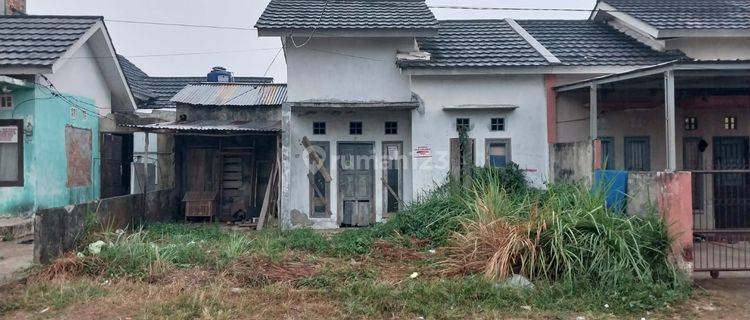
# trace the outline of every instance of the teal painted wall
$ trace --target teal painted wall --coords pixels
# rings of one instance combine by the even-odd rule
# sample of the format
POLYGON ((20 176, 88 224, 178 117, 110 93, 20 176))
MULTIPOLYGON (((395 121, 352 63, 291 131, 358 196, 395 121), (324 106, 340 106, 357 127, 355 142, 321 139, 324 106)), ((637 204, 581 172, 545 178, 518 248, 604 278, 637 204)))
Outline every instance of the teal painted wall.
POLYGON ((37 209, 44 209, 92 201, 99 198, 99 120, 96 108, 85 104, 88 103, 93 104, 93 100, 83 97, 67 97, 76 105, 74 118, 70 103, 61 98, 45 99, 50 97, 48 92, 41 90, 36 90, 37 97, 36 104, 36 122, 34 132, 35 157, 36 191, 37 209), (92 153, 90 185, 86 187, 67 187, 67 158, 65 128, 69 125, 78 128, 91 130, 92 136, 92 153), (85 103, 78 103, 77 99, 85 103))
MULTIPOLYGON (((0 187, 0 217, 5 216, 15 216, 25 214, 30 214, 35 208, 35 174, 33 174, 34 146, 32 142, 32 137, 24 135, 24 186, 20 187, 0 187)), ((15 109, 0 111, 0 119, 24 119, 24 125, 30 122, 33 122, 35 113, 35 90, 30 88, 11 92, 15 105, 15 109)))
POLYGON ((21 105, 17 104, 14 112, 1 112, 0 118, 24 119, 24 125, 31 123, 34 132, 30 135, 26 134, 24 140, 24 173, 25 181, 23 187, 0 187, 0 216, 18 216, 27 215, 38 209, 50 208, 92 201, 100 197, 99 124, 98 112, 95 107, 86 104, 93 104, 93 100, 83 97, 68 96, 68 100, 75 102, 75 118, 71 110, 71 103, 61 98, 52 96, 47 90, 37 88, 20 91, 14 94, 14 101, 31 101, 21 105), (90 185, 82 187, 67 187, 67 159, 65 126, 91 130, 92 150, 90 185))

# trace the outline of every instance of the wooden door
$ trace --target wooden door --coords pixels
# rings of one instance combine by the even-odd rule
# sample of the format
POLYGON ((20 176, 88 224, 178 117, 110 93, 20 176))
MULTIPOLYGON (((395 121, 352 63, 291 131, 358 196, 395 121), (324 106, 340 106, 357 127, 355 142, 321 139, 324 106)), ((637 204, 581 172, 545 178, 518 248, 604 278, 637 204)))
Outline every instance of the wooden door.
POLYGON ((250 207, 253 201, 256 193, 255 186, 255 157, 251 150, 233 150, 222 155, 222 174, 221 207, 221 215, 225 218, 238 220, 242 218, 246 219, 250 217, 250 207))
POLYGON ((373 145, 368 143, 343 143, 339 145, 339 170, 338 174, 339 182, 339 192, 340 204, 339 208, 342 213, 342 219, 341 224, 344 226, 367 226, 374 223, 374 168, 373 145))

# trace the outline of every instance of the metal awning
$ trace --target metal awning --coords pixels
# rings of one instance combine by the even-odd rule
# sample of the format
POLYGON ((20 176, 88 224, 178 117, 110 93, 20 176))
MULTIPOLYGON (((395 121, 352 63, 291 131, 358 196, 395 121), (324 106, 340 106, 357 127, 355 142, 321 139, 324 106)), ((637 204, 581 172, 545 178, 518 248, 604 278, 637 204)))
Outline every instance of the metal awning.
POLYGON ((743 70, 750 70, 750 60, 722 61, 683 61, 677 60, 648 67, 637 69, 631 71, 603 76, 580 81, 555 87, 556 92, 562 92, 580 89, 598 85, 662 74, 669 71, 679 72, 682 71, 720 71, 743 70))
POLYGON ((209 120, 196 120, 192 121, 169 122, 141 125, 128 125, 128 126, 144 130, 148 132, 165 133, 276 133, 281 131, 281 121, 264 122, 248 121, 231 121, 209 120))

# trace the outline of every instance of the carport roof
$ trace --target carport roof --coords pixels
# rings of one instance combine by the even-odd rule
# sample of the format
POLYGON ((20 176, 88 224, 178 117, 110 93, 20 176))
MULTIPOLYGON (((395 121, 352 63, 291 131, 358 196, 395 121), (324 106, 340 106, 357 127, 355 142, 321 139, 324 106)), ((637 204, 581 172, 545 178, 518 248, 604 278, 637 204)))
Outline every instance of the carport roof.
POLYGON ((669 71, 720 71, 743 70, 750 72, 750 60, 720 61, 703 61, 681 60, 672 61, 647 67, 641 68, 626 72, 597 77, 568 84, 555 87, 556 92, 562 92, 585 88, 590 86, 616 82, 644 77, 651 76, 669 71))

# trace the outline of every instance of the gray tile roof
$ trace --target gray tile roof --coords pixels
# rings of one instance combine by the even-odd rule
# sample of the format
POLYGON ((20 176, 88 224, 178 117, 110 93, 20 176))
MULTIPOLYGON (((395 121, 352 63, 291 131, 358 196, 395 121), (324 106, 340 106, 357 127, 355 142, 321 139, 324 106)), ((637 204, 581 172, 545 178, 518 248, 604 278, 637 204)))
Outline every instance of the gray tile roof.
POLYGON ((509 66, 540 66, 547 65, 547 60, 535 50, 532 46, 513 30, 505 20, 446 20, 439 23, 438 37, 423 38, 418 41, 420 49, 431 53, 431 59, 427 62, 400 62, 401 66, 408 67, 486 67, 509 66))
POLYGON ((745 0, 626 0, 601 0, 606 3, 625 13, 645 22, 654 27, 661 30, 668 29, 745 29, 750 28, 750 1, 745 0))
MULTIPOLYGON (((485 67, 546 66, 552 65, 540 54, 504 20, 449 20, 440 22, 439 36, 435 37, 419 39, 420 49, 433 54, 429 62, 403 61, 399 63, 402 67, 436 68, 447 67, 485 67)), ((621 66, 650 65, 674 60, 682 56, 681 54, 657 52, 607 25, 585 20, 515 20, 523 28, 561 61, 558 65, 571 66, 621 66)))
POLYGON ((608 25, 586 20, 516 20, 522 27, 561 61, 562 65, 579 66, 618 66, 651 65, 683 58, 683 54, 672 52, 659 52, 616 30, 608 25))
POLYGON ((313 28, 324 29, 436 29, 437 21, 432 13, 423 0, 272 0, 269 4, 257 22, 256 27, 260 29, 309 29, 313 28))
POLYGON ((78 40, 98 21, 102 21, 102 17, 86 16, 19 16, 0 16, 0 66, 7 67, 50 67, 78 40))
MULTIPOLYGON (((174 103, 170 101, 177 93, 188 85, 206 82, 206 77, 152 77, 148 75, 125 57, 118 55, 123 72, 131 88, 131 90, 138 101, 138 107, 144 109, 175 108, 174 103)), ((266 77, 234 77, 236 83, 271 83, 274 78, 266 77)))
POLYGON ((286 96, 287 88, 286 84, 252 84, 230 83, 203 83, 195 85, 188 85, 176 94, 171 100, 171 102, 202 106, 279 106, 286 101, 286 96))

